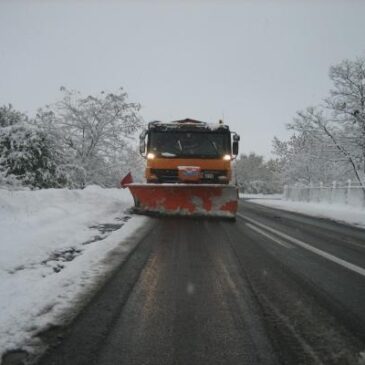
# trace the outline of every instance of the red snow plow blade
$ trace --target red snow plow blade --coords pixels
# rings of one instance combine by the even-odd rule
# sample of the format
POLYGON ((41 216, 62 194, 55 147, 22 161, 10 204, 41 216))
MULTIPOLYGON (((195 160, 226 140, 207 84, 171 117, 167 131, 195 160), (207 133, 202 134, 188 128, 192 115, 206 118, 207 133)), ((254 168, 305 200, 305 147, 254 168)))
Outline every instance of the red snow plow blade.
POLYGON ((134 211, 137 213, 148 214, 180 215, 189 216, 205 216, 235 218, 238 204, 238 192, 236 187, 232 185, 194 184, 128 184, 127 186, 130 190, 133 196, 135 203, 134 211))

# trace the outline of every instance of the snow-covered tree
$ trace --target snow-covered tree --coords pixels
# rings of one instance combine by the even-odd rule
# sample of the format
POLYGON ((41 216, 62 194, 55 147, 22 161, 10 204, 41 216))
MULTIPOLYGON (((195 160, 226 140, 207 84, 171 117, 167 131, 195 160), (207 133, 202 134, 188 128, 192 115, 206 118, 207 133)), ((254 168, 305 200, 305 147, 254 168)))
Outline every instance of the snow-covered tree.
POLYGON ((281 159, 285 180, 289 182, 298 182, 303 181, 307 182, 320 181, 325 182, 331 179, 339 179, 354 178, 365 188, 365 58, 360 58, 353 61, 346 60, 330 68, 329 77, 334 82, 328 98, 320 105, 316 107, 309 107, 305 110, 298 112, 292 123, 287 126, 297 134, 287 142, 274 141, 274 151, 281 159))
POLYGON ((298 112, 298 116, 288 127, 300 133, 311 137, 311 141, 316 140, 315 144, 317 148, 311 152, 316 154, 313 160, 322 160, 326 162, 332 162, 337 163, 337 167, 342 166, 342 171, 347 170, 350 166, 353 173, 351 177, 356 179, 360 185, 364 183, 363 177, 364 175, 362 168, 363 164, 363 158, 360 145, 353 142, 358 138, 357 131, 347 127, 346 122, 338 120, 327 113, 319 107, 311 107, 302 112, 298 112))
POLYGON ((351 166, 356 177, 361 184, 365 187, 365 58, 359 58, 354 61, 346 60, 330 68, 329 75, 334 84, 334 88, 330 90, 330 95, 325 101, 325 106, 330 114, 326 121, 319 125, 332 141, 337 150, 346 158, 351 166))
POLYGON ((277 171, 277 163, 273 160, 265 162, 263 157, 254 153, 247 155, 241 155, 236 162, 235 167, 236 179, 241 191, 248 193, 273 193, 281 191, 281 186, 277 171))
POLYGON ((40 126, 51 136, 55 143, 55 147, 62 155, 64 160, 59 162, 67 173, 77 173, 73 180, 76 185, 81 186, 88 184, 98 184, 104 186, 115 186, 124 172, 128 172, 139 158, 133 147, 135 133, 143 126, 142 120, 138 113, 140 108, 139 104, 128 101, 128 94, 121 89, 116 93, 102 93, 98 96, 88 96, 84 99, 78 91, 71 91, 62 87, 63 97, 60 101, 38 112, 36 122, 40 126))
POLYGON ((11 104, 8 105, 0 106, 0 128, 7 127, 16 124, 20 122, 27 121, 28 119, 26 115, 20 112, 15 110, 11 104))
POLYGON ((39 188, 57 187, 65 183, 65 176, 58 170, 54 158, 54 154, 51 142, 43 131, 36 126, 30 124, 28 118, 23 114, 14 110, 11 106, 0 108, 0 185, 21 185, 39 188))
POLYGON ((299 132, 290 137, 288 141, 284 141, 274 138, 273 145, 273 152, 278 158, 278 163, 281 174, 283 184, 290 184, 301 183, 305 185, 314 184, 321 182, 329 185, 335 180, 347 180, 350 176, 349 169, 346 162, 343 158, 333 151, 333 149, 329 148, 326 140, 317 135, 313 136, 305 132, 299 132))

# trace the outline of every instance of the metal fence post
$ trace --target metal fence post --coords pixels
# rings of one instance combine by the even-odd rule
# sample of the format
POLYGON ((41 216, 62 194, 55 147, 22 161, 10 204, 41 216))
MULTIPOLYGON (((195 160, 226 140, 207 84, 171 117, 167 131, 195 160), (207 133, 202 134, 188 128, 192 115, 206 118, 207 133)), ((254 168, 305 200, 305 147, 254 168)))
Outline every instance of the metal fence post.
POLYGON ((336 195, 336 189, 337 183, 338 182, 334 181, 332 183, 331 197, 331 201, 330 201, 332 205, 335 201, 336 195))
POLYGON ((284 200, 289 200, 288 197, 288 185, 284 185, 284 190, 283 194, 284 196, 284 200))
POLYGON ((308 202, 311 202, 313 198, 313 185, 312 180, 309 184, 309 193, 308 202))
POLYGON ((319 200, 317 201, 321 202, 322 201, 323 189, 323 183, 321 180, 319 184, 320 188, 319 195, 319 200))
POLYGON ((346 205, 348 205, 350 201, 351 187, 352 189, 352 183, 351 179, 348 179, 347 182, 346 199, 345 201, 346 205))
MULTIPOLYGON (((295 198, 294 200, 296 201, 300 201, 300 200, 299 184, 297 183, 295 183, 294 191, 295 193, 295 198)), ((291 199, 293 200, 293 198, 291 199)))

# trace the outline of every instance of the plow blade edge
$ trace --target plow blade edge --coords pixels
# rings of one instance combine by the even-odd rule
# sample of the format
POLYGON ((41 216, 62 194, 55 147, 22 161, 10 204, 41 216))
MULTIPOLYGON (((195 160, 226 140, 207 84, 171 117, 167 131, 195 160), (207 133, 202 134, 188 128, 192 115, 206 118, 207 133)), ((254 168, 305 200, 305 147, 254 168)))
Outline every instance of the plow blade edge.
POLYGON ((238 200, 238 194, 237 189, 234 185, 192 184, 129 184, 128 186, 133 196, 135 203, 134 211, 138 213, 151 214, 155 213, 170 215, 201 216, 216 216, 221 217, 234 218, 237 210, 238 200))

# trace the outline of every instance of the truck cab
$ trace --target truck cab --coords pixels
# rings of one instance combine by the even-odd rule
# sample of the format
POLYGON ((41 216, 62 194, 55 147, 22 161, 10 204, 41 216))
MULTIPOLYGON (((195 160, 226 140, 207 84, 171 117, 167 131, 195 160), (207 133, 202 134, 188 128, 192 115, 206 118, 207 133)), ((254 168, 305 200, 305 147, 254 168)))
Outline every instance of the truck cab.
POLYGON ((145 174, 146 179, 148 183, 176 183, 180 182, 212 184, 227 184, 231 181, 232 175, 231 161, 238 153, 238 146, 239 136, 235 133, 230 131, 229 127, 221 122, 215 124, 207 123, 191 119, 186 119, 170 122, 150 122, 147 129, 143 131, 140 137, 140 152, 147 160, 145 174))

